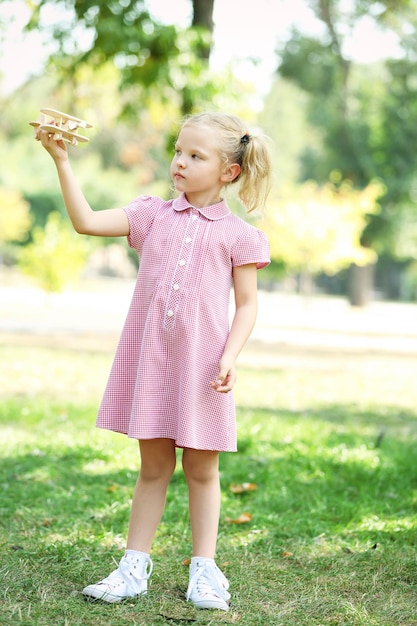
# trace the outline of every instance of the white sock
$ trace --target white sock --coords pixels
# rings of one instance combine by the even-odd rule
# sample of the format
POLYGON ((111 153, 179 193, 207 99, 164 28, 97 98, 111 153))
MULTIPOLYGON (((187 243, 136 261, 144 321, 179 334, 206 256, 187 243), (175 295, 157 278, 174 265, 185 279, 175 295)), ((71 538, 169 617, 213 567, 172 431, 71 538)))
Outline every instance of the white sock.
POLYGON ((128 549, 125 550, 124 558, 126 558, 130 561, 137 561, 141 559, 142 558, 149 558, 149 554, 139 551, 128 549))
POLYGON ((205 557, 203 557, 195 556, 191 558, 191 564, 193 565, 199 563, 209 562, 213 563, 215 562, 214 559, 205 557))

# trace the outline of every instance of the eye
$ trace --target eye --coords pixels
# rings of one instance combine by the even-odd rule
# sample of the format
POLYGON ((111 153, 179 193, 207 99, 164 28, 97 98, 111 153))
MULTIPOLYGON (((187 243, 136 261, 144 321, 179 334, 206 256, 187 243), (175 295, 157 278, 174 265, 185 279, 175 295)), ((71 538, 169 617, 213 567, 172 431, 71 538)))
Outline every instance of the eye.
POLYGON ((178 156, 178 155, 182 154, 181 153, 180 149, 175 147, 174 150, 174 154, 178 156))
POLYGON ((192 154, 192 159, 200 159, 200 156, 196 154, 192 154))

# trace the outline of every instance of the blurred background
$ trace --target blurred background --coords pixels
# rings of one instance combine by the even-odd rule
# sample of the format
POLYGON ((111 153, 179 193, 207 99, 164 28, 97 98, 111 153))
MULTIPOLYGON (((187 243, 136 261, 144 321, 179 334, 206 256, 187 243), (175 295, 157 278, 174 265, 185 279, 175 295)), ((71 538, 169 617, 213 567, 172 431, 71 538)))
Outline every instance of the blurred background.
MULTIPOLYGON (((27 124, 38 117, 40 107, 52 107, 88 120, 95 126, 87 132, 90 142, 68 150, 89 202, 96 210, 123 205, 141 193, 170 196, 169 165, 178 122, 183 115, 205 109, 220 109, 245 117, 252 132, 264 132, 272 138, 275 180, 266 211, 249 219, 267 233, 271 244, 272 265, 258 275, 264 293, 323 297, 340 315, 345 306, 363 309, 376 302, 415 303, 417 296, 417 3, 412 0, 257 0, 256 4, 232 0, 127 0, 104 3, 92 0, 0 0, 0 139, 0 283, 5 310, 13 302, 19 306, 19 316, 28 315, 27 305, 47 295, 97 291, 99 283, 119 295, 129 290, 137 268, 125 241, 83 238, 73 233, 66 218, 51 157, 33 139, 33 129, 27 124)), ((243 216, 237 201, 231 196, 230 206, 243 216)), ((17 320, 15 310, 9 309, 9 325, 17 320)))

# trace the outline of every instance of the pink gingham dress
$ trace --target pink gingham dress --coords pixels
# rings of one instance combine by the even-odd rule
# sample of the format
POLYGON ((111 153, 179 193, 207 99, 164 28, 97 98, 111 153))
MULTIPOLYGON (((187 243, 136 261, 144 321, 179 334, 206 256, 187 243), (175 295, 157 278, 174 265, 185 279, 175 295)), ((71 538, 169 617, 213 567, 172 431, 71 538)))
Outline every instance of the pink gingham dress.
POLYGON ((124 208, 130 224, 129 245, 139 253, 140 265, 136 285, 97 418, 97 427, 123 433, 135 439, 169 438, 174 440, 177 447, 221 451, 235 451, 237 447, 235 408, 232 392, 225 394, 214 391, 209 383, 217 378, 219 363, 229 331, 229 306, 233 267, 253 263, 260 269, 269 263, 269 246, 265 234, 231 213, 225 201, 200 209, 191 206, 184 194, 173 200, 165 201, 157 197, 140 196, 124 208))

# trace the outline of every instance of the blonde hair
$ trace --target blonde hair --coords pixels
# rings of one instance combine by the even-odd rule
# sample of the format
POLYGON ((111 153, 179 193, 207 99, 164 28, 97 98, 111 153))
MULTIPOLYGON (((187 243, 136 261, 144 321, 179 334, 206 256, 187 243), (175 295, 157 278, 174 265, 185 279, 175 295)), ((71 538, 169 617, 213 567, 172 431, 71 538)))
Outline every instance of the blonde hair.
POLYGON ((184 120, 181 128, 196 125, 204 125, 216 130, 219 136, 219 146, 220 156, 225 164, 239 163, 241 169, 239 174, 230 184, 239 183, 238 197, 249 213, 257 209, 263 209, 271 187, 272 179, 272 171, 271 158, 268 143, 268 138, 264 135, 259 134, 251 135, 243 121, 236 116, 230 114, 215 112, 204 112, 189 117, 184 120))

